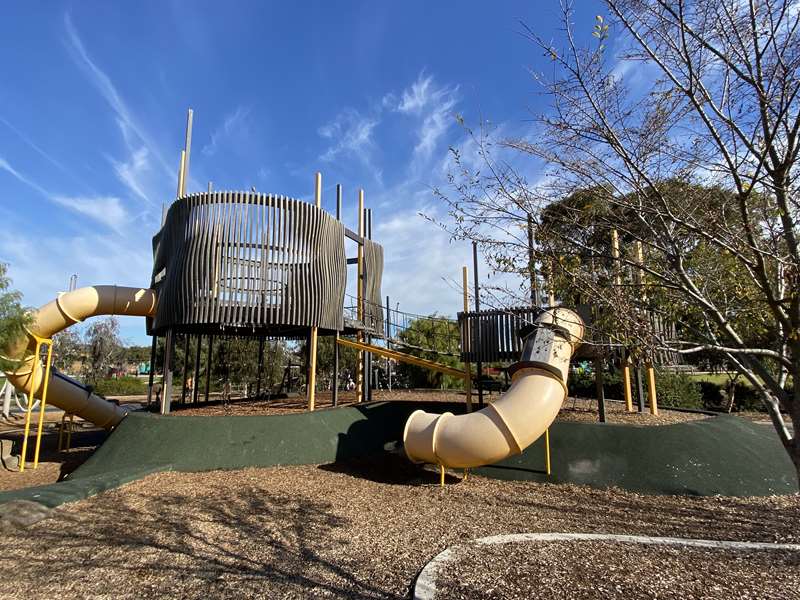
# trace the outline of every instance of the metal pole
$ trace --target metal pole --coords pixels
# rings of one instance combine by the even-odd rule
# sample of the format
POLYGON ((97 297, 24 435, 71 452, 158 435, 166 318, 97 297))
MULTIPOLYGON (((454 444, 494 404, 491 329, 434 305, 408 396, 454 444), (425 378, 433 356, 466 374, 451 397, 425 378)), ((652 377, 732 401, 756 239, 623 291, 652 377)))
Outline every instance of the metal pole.
POLYGON ((165 347, 164 352, 163 375, 162 394, 160 412, 164 415, 169 414, 171 407, 172 381, 172 360, 174 345, 174 335, 173 331, 170 327, 165 334, 165 347))
MULTIPOLYGON (((388 349, 391 349, 391 316, 390 299, 388 295, 386 297, 386 321, 385 325, 386 333, 386 345, 388 349)), ((392 378, 391 359, 386 356, 386 368, 389 392, 392 390, 392 378)))
MULTIPOLYGON (((469 302, 468 279, 468 268, 466 265, 462 267, 463 312, 464 310, 465 337, 469 340, 469 302)), ((465 379, 466 403, 468 413, 472 411, 472 387, 471 364, 465 361, 465 370, 467 375, 465 379)))
POLYGON ((260 400, 261 394, 261 388, 263 369, 265 340, 262 335, 259 339, 258 362, 258 370, 256 392, 256 398, 260 400))
MULTIPOLYGON (((364 340, 364 333, 363 328, 364 324, 363 295, 363 274, 364 262, 363 247, 364 225, 364 191, 360 189, 358 195, 358 234, 362 239, 358 242, 357 263, 357 318, 360 323, 362 328, 357 332, 357 341, 362 344, 364 340)), ((358 350, 357 355, 356 401, 358 403, 363 402, 364 368, 363 363, 364 359, 362 350, 358 350)))
MULTIPOLYGON (((371 353, 365 353, 365 369, 367 381, 366 382, 366 393, 367 401, 372 401, 373 397, 374 371, 373 373, 373 357, 371 353)), ((366 235, 367 239, 372 239, 372 209, 365 209, 366 235)), ((372 336, 368 334, 367 337, 367 343, 371 345, 372 343, 372 336)), ((371 304, 371 313, 374 315, 375 306, 371 304)), ((371 321, 370 325, 372 328, 373 324, 371 321)))
MULTIPOLYGON (((338 406, 338 398, 340 357, 339 338, 339 331, 334 331, 333 348, 334 361, 333 370, 332 395, 332 406, 338 406)), ((342 195, 342 188, 341 184, 336 184, 336 217, 337 221, 341 221, 342 195)))
POLYGON ((181 405, 185 404, 187 389, 187 382, 189 370, 189 356, 190 336, 188 333, 184 335, 184 340, 183 375, 181 397, 181 405))
POLYGON ((154 333, 152 338, 149 368, 148 388, 147 403, 150 407, 152 400, 152 392, 154 380, 155 364, 157 345, 157 337, 154 333))
POLYGON ((528 246, 529 273, 531 284, 531 299, 532 305, 537 307, 541 305, 535 266, 535 257, 533 233, 533 218, 531 214, 528 214, 527 221, 528 246))
POLYGON ((213 347, 214 335, 209 333, 208 338, 207 351, 207 355, 205 391, 205 397, 204 401, 206 404, 209 400, 210 380, 210 376, 212 368, 213 347))
POLYGON ((604 379, 603 362, 602 357, 595 357, 594 362, 595 375, 596 393, 598 404, 599 420, 602 424, 606 422, 605 400, 604 389, 604 379))
POLYGON ((183 173, 181 178, 182 184, 180 196, 184 196, 186 193, 186 182, 188 178, 191 148, 193 117, 193 110, 189 107, 187 114, 187 119, 185 143, 185 159, 182 168, 183 173))
POLYGON ((202 339, 202 334, 196 336, 196 345, 195 360, 192 393, 192 403, 196 405, 198 401, 199 389, 200 366, 202 339))
MULTIPOLYGON (((307 385, 307 395, 308 411, 315 411, 316 377, 317 347, 318 337, 318 328, 316 326, 310 328, 307 385)), ((316 171, 315 178, 315 204, 318 209, 321 209, 322 180, 322 174, 316 171)))
POLYGON ((484 407, 482 380, 482 360, 480 359, 481 345, 481 330, 479 317, 480 307, 480 298, 477 242, 472 241, 473 253, 473 260, 475 299, 474 298, 476 318, 476 343, 478 350, 478 359, 476 363, 477 391, 478 389, 479 409, 484 407))

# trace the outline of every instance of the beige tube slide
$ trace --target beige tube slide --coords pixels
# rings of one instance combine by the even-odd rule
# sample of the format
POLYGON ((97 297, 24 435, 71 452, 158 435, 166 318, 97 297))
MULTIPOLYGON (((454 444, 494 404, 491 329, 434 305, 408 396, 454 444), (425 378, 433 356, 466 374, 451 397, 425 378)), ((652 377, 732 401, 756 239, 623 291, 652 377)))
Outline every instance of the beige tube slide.
MULTIPOLYGON (((60 294, 56 299, 36 311, 29 331, 40 338, 49 338, 70 326, 92 316, 105 315, 138 316, 154 316, 156 307, 156 295, 152 289, 111 286, 91 286, 60 294)), ((111 429, 119 423, 128 411, 88 391, 84 387, 52 369, 48 387, 47 402, 106 429, 111 429)), ((38 357, 34 356, 35 338, 29 334, 17 340, 4 352, 7 357, 18 362, 14 370, 6 373, 7 380, 19 390, 27 393, 30 389, 31 375, 35 373, 34 397, 41 397, 44 367, 38 357)))
POLYGON ((562 308, 554 308, 542 313, 528 332, 523 332, 525 343, 521 359, 511 367, 513 385, 500 399, 477 412, 456 416, 451 413, 434 414, 419 410, 411 414, 406 423, 404 433, 405 452, 412 462, 436 464, 452 468, 469 468, 492 464, 509 456, 520 453, 544 433, 556 417, 567 394, 566 383, 571 356, 583 337, 584 327, 582 320, 575 312, 562 308))

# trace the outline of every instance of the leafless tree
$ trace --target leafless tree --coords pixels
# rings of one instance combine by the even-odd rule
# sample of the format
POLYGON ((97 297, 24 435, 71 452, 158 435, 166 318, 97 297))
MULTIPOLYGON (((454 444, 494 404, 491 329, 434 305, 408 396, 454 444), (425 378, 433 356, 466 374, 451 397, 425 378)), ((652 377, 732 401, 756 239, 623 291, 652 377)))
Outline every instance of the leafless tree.
POLYGON ((496 269, 525 275, 535 266, 554 282, 565 281, 571 290, 605 309, 607 334, 620 343, 652 351, 665 348, 685 354, 710 351, 721 353, 761 394, 780 439, 800 472, 800 444, 786 425, 781 412, 789 414, 795 432, 800 431, 800 204, 796 174, 800 125, 800 7, 792 0, 607 0, 607 13, 582 30, 568 4, 563 5, 563 31, 555 42, 526 27, 523 34, 544 53, 553 68, 532 74, 550 101, 549 110, 536 116, 532 135, 499 140, 483 127, 472 135, 478 160, 456 149, 451 189, 438 192, 449 204, 452 219, 445 224, 456 237, 478 240, 496 269), (666 339, 649 326, 654 312, 678 324, 679 339, 666 339), (536 265, 529 263, 528 222, 536 242, 536 265), (623 248, 616 258, 610 238, 616 230, 623 248), (638 263, 636 244, 642 244, 643 262, 638 263), (532 182, 530 173, 545 173, 532 182))

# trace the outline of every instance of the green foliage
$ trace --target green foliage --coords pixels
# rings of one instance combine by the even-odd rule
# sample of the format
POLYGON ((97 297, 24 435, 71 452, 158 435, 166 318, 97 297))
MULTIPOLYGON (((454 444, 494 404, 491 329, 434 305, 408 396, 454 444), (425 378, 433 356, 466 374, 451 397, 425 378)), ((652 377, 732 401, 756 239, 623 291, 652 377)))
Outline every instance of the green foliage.
POLYGON ((658 405, 665 407, 673 407, 699 409, 704 409, 705 407, 700 385, 696 380, 684 374, 657 370, 656 375, 656 386, 658 405))
MULTIPOLYGON (((434 313, 428 318, 415 319, 409 327, 400 332, 399 337, 407 346, 400 346, 397 350, 458 369, 465 368, 458 357, 460 350, 460 338, 457 323, 439 317, 434 313)), ((414 388, 463 389, 463 379, 455 377, 406 363, 400 363, 397 368, 398 383, 406 387, 414 388)))
POLYGON ((18 340, 25 338, 25 328, 31 323, 31 317, 21 303, 22 297, 19 292, 11 289, 11 281, 7 274, 7 264, 0 262, 0 368, 6 370, 13 367, 13 363, 2 355, 11 350, 18 340))
POLYGON ((107 375, 109 371, 119 360, 123 349, 119 334, 119 320, 113 317, 107 317, 92 322, 84 332, 84 348, 83 367, 81 375, 84 380, 94 386, 107 375))
POLYGON ((147 393, 147 379, 142 379, 125 376, 125 377, 101 379, 97 380, 93 387, 94 392, 103 396, 118 395, 122 396, 129 395, 141 395, 147 393))

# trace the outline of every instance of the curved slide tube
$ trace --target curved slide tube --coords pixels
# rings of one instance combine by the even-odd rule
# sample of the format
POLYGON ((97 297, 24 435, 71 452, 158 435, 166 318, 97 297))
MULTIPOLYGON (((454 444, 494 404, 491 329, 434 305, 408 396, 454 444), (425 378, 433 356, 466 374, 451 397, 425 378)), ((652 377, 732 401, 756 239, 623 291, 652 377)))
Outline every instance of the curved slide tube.
POLYGON ((456 416, 451 413, 434 414, 419 410, 412 413, 406 422, 403 439, 406 454, 412 462, 436 464, 452 468, 469 468, 492 464, 509 456, 520 453, 544 433, 556 417, 567 394, 566 383, 571 355, 583 337, 584 327, 582 320, 575 312, 561 307, 542 312, 528 331, 522 331, 525 342, 521 360, 511 366, 512 386, 500 399, 477 412, 456 416))
MULTIPOLYGON (((138 316, 154 316, 156 307, 156 294, 152 289, 111 286, 91 286, 60 294, 56 299, 36 311, 29 332, 40 338, 49 338, 70 326, 92 316, 105 315, 138 316)), ((69 413, 74 414, 103 428, 110 429, 117 425, 127 414, 126 410, 92 393, 88 388, 51 368, 47 401, 69 413)), ((10 359, 19 361, 14 370, 6 373, 7 380, 18 389, 27 393, 30 389, 31 375, 35 373, 34 397, 41 397, 44 367, 38 357, 34 356, 35 338, 30 335, 16 340, 5 352, 10 359)))

